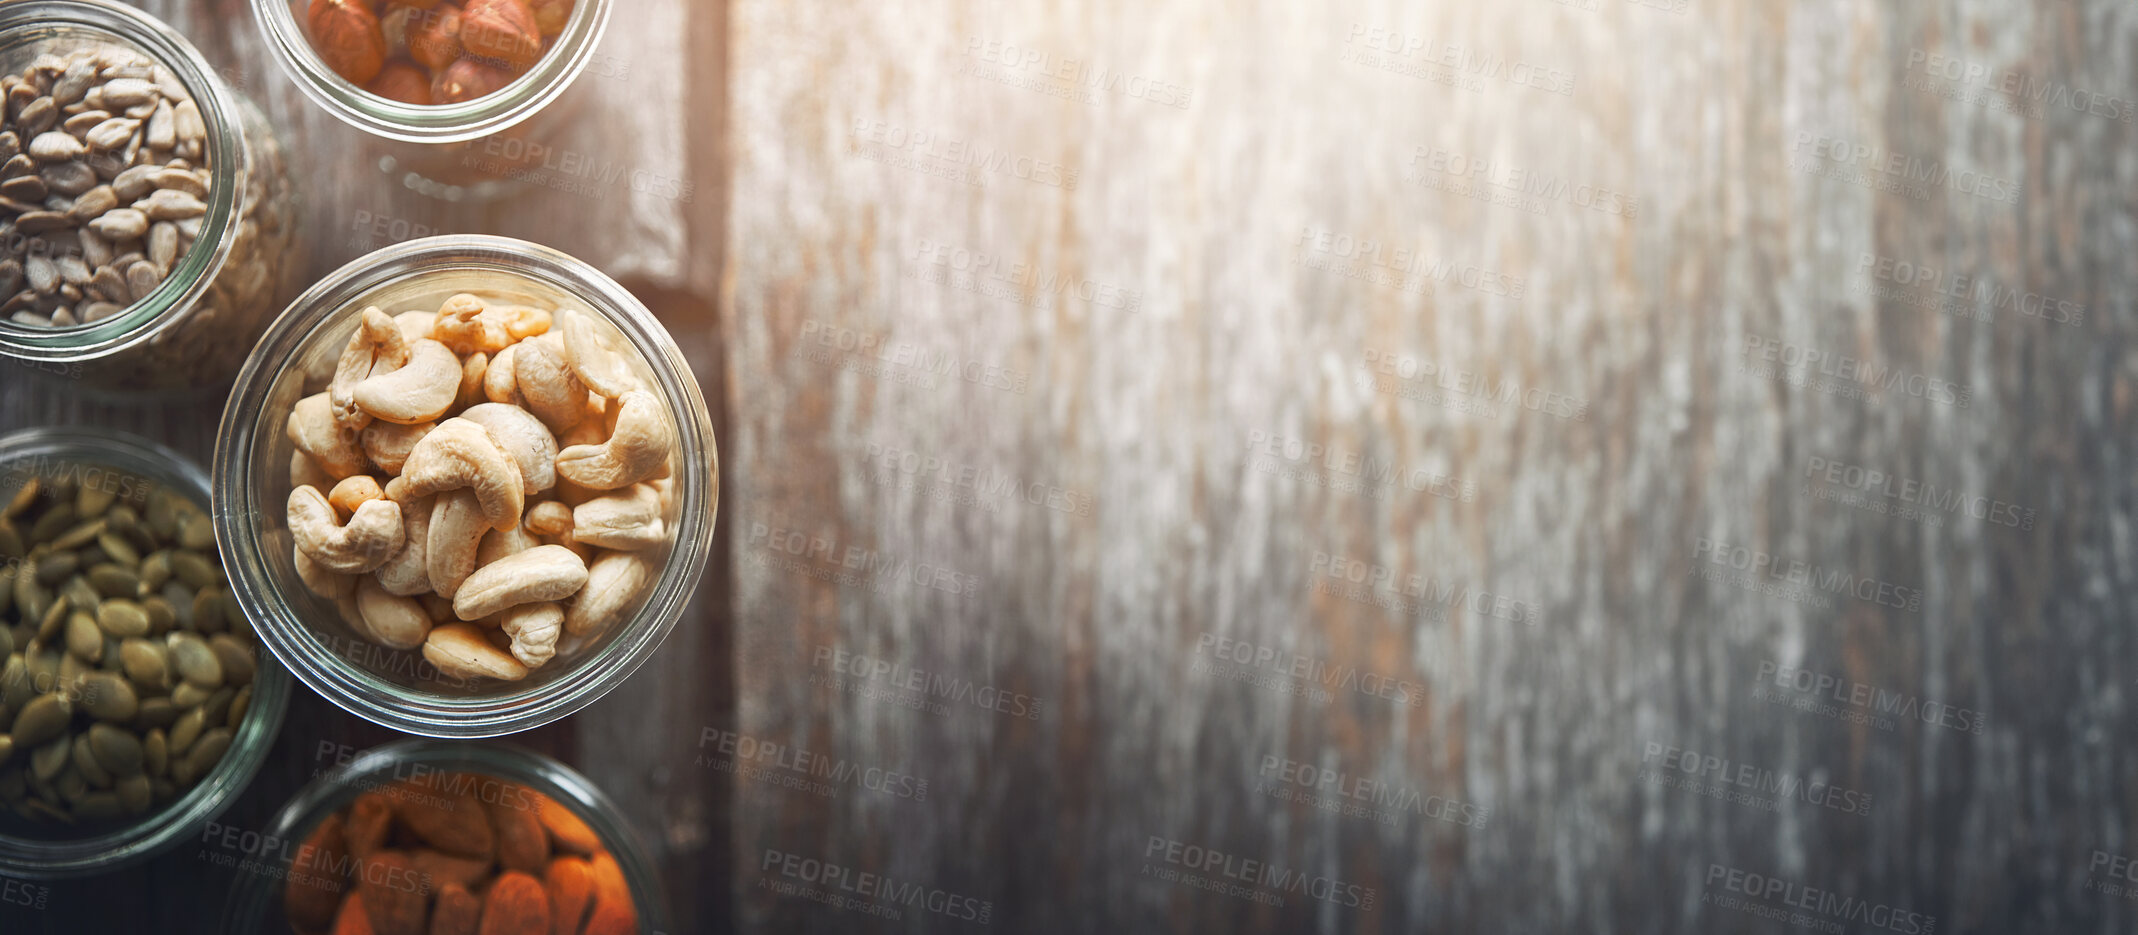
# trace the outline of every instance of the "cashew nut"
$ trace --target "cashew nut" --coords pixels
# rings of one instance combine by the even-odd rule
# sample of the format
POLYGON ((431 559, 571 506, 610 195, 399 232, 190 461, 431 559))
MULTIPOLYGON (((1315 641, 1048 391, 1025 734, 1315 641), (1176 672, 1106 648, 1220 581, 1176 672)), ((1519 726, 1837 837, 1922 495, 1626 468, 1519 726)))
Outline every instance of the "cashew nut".
POLYGON ((472 489, 481 504, 484 517, 493 529, 518 524, 524 501, 524 484, 518 467, 480 424, 456 417, 443 422, 417 442, 404 463, 402 473, 386 487, 389 498, 403 501, 461 488, 472 489))
POLYGON ((509 650, 513 656, 531 669, 540 667, 554 656, 558 639, 561 635, 565 609, 560 604, 552 602, 520 604, 504 611, 501 626, 502 631, 513 639, 509 650))
POLYGON ((309 592, 329 600, 338 600, 349 595, 355 586, 357 577, 334 572, 323 567, 300 547, 293 545, 292 550, 294 566, 300 580, 309 592))
POLYGON ((574 524, 574 512, 572 507, 558 501, 544 501, 532 505, 526 511, 523 527, 532 534, 543 537, 553 537, 570 532, 574 524))
POLYGON ((354 391, 355 404, 374 417, 389 422, 412 424, 440 419, 451 408, 460 390, 463 373, 461 360, 442 343, 426 339, 412 343, 408 362, 397 368, 377 372, 357 385, 354 391))
POLYGON ((524 678, 528 670, 524 665, 489 642, 483 630, 470 624, 453 622, 440 625, 431 630, 423 645, 424 658, 446 675, 461 678, 487 677, 510 681, 524 678))
POLYGON ((554 332, 515 344, 515 382, 518 392, 530 411, 553 430, 561 432, 579 424, 585 417, 586 388, 568 368, 558 347, 558 335, 554 332))
POLYGON ((417 599, 388 593, 374 579, 366 577, 358 582, 356 590, 357 607, 366 631, 376 642, 394 649, 413 649, 422 644, 432 628, 432 619, 417 599))
POLYGON ((454 614, 463 620, 476 620, 523 603, 561 600, 579 592, 589 579, 589 569, 579 557, 561 546, 543 545, 504 558, 478 569, 465 580, 454 598, 454 614))
POLYGON ((436 313, 425 311, 413 310, 402 312, 392 317, 402 331, 406 341, 412 343, 418 340, 430 338, 436 313))
POLYGON ((483 389, 489 358, 485 352, 478 352, 465 358, 462 367, 462 379, 453 405, 457 408, 466 408, 484 401, 483 389))
POLYGON ((404 546, 375 571, 375 575, 382 588, 395 595, 411 596, 427 592, 431 587, 427 560, 429 531, 435 504, 428 498, 410 502, 403 508, 404 546))
POLYGON ((302 486, 292 490, 287 504, 288 522, 297 546, 328 570, 345 574, 359 574, 372 571, 386 562, 402 545, 404 536, 399 505, 390 500, 373 500, 363 503, 354 513, 346 525, 339 524, 333 507, 316 487, 302 486))
POLYGON ((543 334, 550 330, 553 318, 549 311, 525 305, 491 307, 490 311, 503 322, 510 339, 517 341, 543 334))
POLYGON ((451 598, 476 566, 478 550, 486 528, 477 499, 470 491, 463 489, 440 494, 437 498, 430 522, 425 557, 430 590, 442 597, 451 598))
POLYGON ((291 486, 309 485, 324 489, 332 487, 337 480, 319 467, 311 457, 301 449, 292 451, 289 470, 291 486))
POLYGON ((520 526, 504 530, 490 530, 484 533, 476 554, 476 566, 480 568, 505 558, 544 544, 520 526))
POLYGON ((354 513, 364 502, 385 498, 383 490, 377 481, 368 475, 356 474, 343 479, 334 485, 327 495, 328 502, 336 509, 338 515, 345 517, 354 513))
POLYGON ((537 417, 516 406, 496 403, 485 403, 468 407, 458 417, 481 425, 504 452, 512 457, 520 471, 525 493, 531 496, 547 490, 556 482, 554 463, 559 449, 556 439, 537 417))
POLYGON ((387 475, 397 475, 401 472, 408 454, 422 437, 436 427, 436 423, 428 421, 410 425, 381 421, 375 421, 363 430, 360 436, 361 447, 372 463, 387 475))
POLYGON ((491 402, 517 405, 519 401, 515 371, 518 343, 505 348, 492 357, 486 369, 483 387, 484 396, 491 402))
POLYGON ((628 610, 636 606, 637 600, 655 576, 651 562, 638 552, 607 552, 599 556, 588 566, 586 584, 566 611, 565 630, 575 636, 592 637, 605 631, 621 619, 628 610))
POLYGON ((639 387, 638 382, 625 363, 623 357, 611 348, 606 336, 589 315, 567 308, 559 313, 564 360, 579 381, 594 392, 606 398, 617 398, 639 387))
POLYGON ((331 402, 327 393, 322 392, 300 399, 293 408, 286 424, 286 436, 298 449, 311 457, 315 464, 337 480, 364 471, 365 456, 358 444, 358 433, 347 429, 333 418, 331 402))
POLYGON ((659 495, 651 485, 640 483, 619 492, 595 498, 573 508, 572 539, 588 545, 619 550, 636 550, 656 547, 667 541, 667 530, 663 521, 659 495))
POLYGON ((645 480, 667 476, 674 435, 663 406, 651 393, 635 390, 623 395, 615 429, 607 441, 599 445, 575 445, 562 450, 556 460, 557 473, 565 479, 590 489, 612 490, 645 480))
POLYGON ((352 334, 338 362, 328 391, 337 423, 352 431, 363 429, 373 418, 355 403, 355 389, 376 371, 383 373, 403 366, 409 358, 409 341, 392 318, 374 306, 363 309, 358 326, 352 334))
POLYGON ((486 304, 473 294, 459 293, 448 298, 440 308, 433 322, 431 336, 458 354, 494 353, 513 343, 503 323, 485 312, 486 304))

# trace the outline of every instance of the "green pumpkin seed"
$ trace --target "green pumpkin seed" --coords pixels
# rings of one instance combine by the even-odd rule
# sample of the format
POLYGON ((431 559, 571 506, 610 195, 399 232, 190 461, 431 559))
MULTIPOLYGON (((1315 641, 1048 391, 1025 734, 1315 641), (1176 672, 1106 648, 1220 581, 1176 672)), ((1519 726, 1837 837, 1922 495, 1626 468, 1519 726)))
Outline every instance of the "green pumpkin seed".
POLYGON ((72 504, 62 504, 47 511, 32 524, 28 532, 28 539, 31 544, 46 543, 77 525, 77 518, 72 504))
POLYGON ((149 615, 143 606, 127 599, 114 599, 103 602, 97 610, 96 622, 104 632, 122 639, 143 637, 151 632, 152 625, 149 615))
POLYGON ((77 819, 86 822, 105 822, 117 820, 126 813, 115 791, 94 791, 80 796, 74 803, 74 814, 77 819))
POLYGON ((88 748, 93 752, 98 765, 115 777, 125 777, 141 774, 144 766, 144 751, 141 741, 132 734, 108 724, 96 724, 85 736, 88 748))
POLYGON ((168 697, 156 697, 143 700, 135 719, 136 724, 144 728, 170 728, 182 713, 168 697))
POLYGON ((129 816, 144 814, 149 808, 152 801, 152 790, 151 779, 146 773, 124 777, 116 783, 114 791, 124 812, 129 816))
POLYGON ((0 558, 19 559, 27 555, 27 548, 20 532, 11 521, 0 521, 0 558))
POLYGON ((142 744, 144 772, 154 776, 167 775, 169 750, 166 732, 160 728, 152 728, 144 733, 142 744))
POLYGON ((90 568, 86 576, 90 585, 105 599, 130 599, 139 596, 142 581, 138 574, 115 563, 103 563, 90 568))
POLYGON ((35 571, 37 583, 49 587, 55 587, 66 581, 79 567, 79 560, 72 551, 60 551, 47 554, 37 562, 35 571))
POLYGON ((71 746, 70 756, 74 766, 87 781, 89 785, 98 788, 109 788, 115 778, 97 760, 87 733, 76 735, 71 746))
POLYGON ((234 731, 241 726, 245 714, 249 709, 249 705, 253 692, 252 685, 246 685, 237 692, 232 700, 230 710, 226 718, 226 724, 234 731))
POLYGON ((80 706, 93 717, 101 721, 120 722, 130 721, 140 712, 138 695, 131 683, 113 672, 99 672, 86 677, 82 685, 80 706))
POLYGON ((223 727, 217 727, 204 732, 185 756, 182 762, 173 768, 173 778, 180 786, 189 786, 209 772, 228 750, 233 737, 232 731, 223 727))
POLYGON ((85 485, 76 493, 75 504, 78 515, 85 517, 94 517, 102 515, 116 500, 116 493, 95 485, 85 485))
POLYGON ((50 693, 38 696, 23 706, 17 716, 10 732, 17 744, 32 749, 64 734, 71 712, 71 707, 62 694, 50 693))
POLYGON ((94 541, 106 530, 103 520, 91 520, 74 526, 55 538, 51 543, 51 547, 56 551, 77 549, 94 541))
POLYGON ((48 783, 55 779, 66 765, 71 754, 71 739, 63 733, 34 749, 31 756, 31 773, 34 778, 48 783))
POLYGON ((12 519, 25 511, 34 504, 43 486, 38 478, 32 477, 17 490, 5 508, 0 510, 0 518, 12 519))
POLYGON ((148 616, 151 634, 160 635, 166 633, 177 625, 177 616, 170 603, 160 596, 149 596, 139 603, 148 616))
POLYGON ((66 642, 70 653, 86 662, 95 663, 102 661, 104 633, 98 628, 96 620, 87 613, 75 612, 69 616, 66 634, 66 642))
POLYGON ((171 729, 168 735, 170 753, 174 756, 183 756, 193 742, 199 738, 205 726, 205 715, 199 708, 195 707, 181 715, 171 729))
POLYGON ((224 684, 224 669, 211 648, 199 635, 188 632, 174 632, 166 637, 173 668, 187 682, 211 689, 224 684))
POLYGON ((211 587, 201 590, 195 597, 193 611, 193 628, 203 633, 219 633, 225 629, 224 610, 225 606, 220 589, 211 587))
POLYGON ((222 573, 216 565, 195 551, 184 550, 173 552, 170 560, 174 575, 192 589, 196 590, 223 583, 222 573))
POLYGON ((105 530, 97 535, 96 542, 113 560, 126 567, 137 567, 142 559, 138 551, 122 537, 105 530))
POLYGON ((133 638, 122 641, 121 654, 123 665, 129 679, 143 689, 160 692, 168 691, 171 681, 166 650, 162 643, 140 638, 133 638))
POLYGON ((171 553, 167 550, 159 550, 152 553, 142 561, 139 571, 144 594, 159 591, 172 575, 170 559, 171 553))

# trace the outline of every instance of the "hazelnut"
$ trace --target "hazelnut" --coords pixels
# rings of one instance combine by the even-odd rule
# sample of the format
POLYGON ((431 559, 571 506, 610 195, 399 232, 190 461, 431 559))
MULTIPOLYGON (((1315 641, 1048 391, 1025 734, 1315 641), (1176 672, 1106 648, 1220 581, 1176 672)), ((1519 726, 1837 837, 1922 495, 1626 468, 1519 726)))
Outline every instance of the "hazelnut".
POLYGON ((337 74, 354 84, 362 85, 372 80, 382 68, 386 57, 385 41, 379 21, 367 4, 356 0, 312 0, 307 17, 315 50, 326 65, 337 74))
POLYGON ((503 88, 515 79, 511 72, 468 58, 464 58, 454 62, 439 74, 432 87, 433 102, 439 104, 461 103, 481 97, 503 88))
POLYGON ((463 12, 448 3, 434 9, 417 13, 410 23, 409 45, 410 57, 435 73, 443 70, 462 55, 463 12))
POLYGON ((534 13, 525 0, 470 0, 462 12, 460 39, 468 54, 514 70, 522 70, 534 64, 544 52, 541 36, 534 13))
POLYGON ((532 0, 532 9, 541 36, 545 38, 554 38, 560 33, 571 17, 575 4, 574 0, 532 0))
POLYGON ((378 96, 413 105, 427 106, 433 103, 431 83, 423 71, 415 65, 406 62, 396 61, 386 65, 375 79, 365 86, 365 90, 378 96))

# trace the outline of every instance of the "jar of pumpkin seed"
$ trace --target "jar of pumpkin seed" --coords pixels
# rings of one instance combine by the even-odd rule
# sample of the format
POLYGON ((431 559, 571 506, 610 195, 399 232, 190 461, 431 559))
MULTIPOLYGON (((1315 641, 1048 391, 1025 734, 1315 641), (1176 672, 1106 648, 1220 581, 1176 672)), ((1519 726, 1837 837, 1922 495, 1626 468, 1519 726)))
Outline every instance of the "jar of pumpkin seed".
POLYGON ((261 654, 249 622, 231 597, 208 519, 208 479, 198 467, 168 448, 122 433, 38 428, 0 438, 0 876, 49 877, 101 871, 148 856, 199 832, 249 783, 271 746, 286 707, 290 679, 269 654, 261 654))
POLYGON ((258 108, 226 85, 189 41, 152 16, 108 0, 14 0, 0 5, 0 358, 101 391, 212 390, 227 383, 268 321, 293 291, 299 244, 294 195, 281 146, 258 108))

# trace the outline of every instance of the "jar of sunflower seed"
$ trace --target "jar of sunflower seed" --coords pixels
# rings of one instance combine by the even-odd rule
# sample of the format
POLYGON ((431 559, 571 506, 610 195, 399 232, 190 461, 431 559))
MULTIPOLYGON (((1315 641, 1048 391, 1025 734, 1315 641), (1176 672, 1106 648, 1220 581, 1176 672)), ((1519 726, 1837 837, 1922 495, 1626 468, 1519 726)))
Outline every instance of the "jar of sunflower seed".
POLYGON ((0 437, 0 876, 49 877, 100 871, 148 856, 194 835, 241 791, 264 760, 281 722, 291 679, 257 645, 251 626, 230 595, 206 509, 208 480, 199 469, 172 450, 124 434, 42 429, 0 437))
POLYGON ((256 107, 226 86, 193 46, 161 21, 106 0, 18 0, 0 5, 0 353, 30 368, 117 391, 213 389, 232 377, 248 349, 291 290, 295 263, 294 197, 281 147, 256 107))

